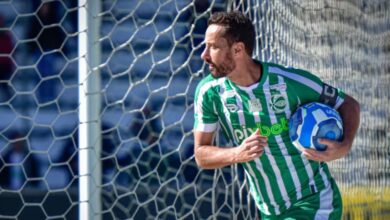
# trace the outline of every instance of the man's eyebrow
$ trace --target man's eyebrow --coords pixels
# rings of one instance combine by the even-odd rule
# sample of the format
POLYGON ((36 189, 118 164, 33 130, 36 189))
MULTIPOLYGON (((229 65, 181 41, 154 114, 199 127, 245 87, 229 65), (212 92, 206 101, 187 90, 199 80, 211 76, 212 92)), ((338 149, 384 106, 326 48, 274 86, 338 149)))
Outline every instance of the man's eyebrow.
POLYGON ((205 41, 205 44, 208 45, 215 45, 218 44, 214 41, 205 41))

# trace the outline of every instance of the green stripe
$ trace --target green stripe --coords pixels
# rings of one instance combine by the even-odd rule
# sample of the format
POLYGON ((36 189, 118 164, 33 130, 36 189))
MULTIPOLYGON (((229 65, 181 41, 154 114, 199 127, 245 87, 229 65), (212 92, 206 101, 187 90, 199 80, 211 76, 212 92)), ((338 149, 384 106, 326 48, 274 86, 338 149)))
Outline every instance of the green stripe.
POLYGON ((256 181, 260 188, 256 190, 260 191, 262 196, 263 196, 263 200, 268 206, 269 210, 272 215, 273 215, 277 214, 275 212, 274 206, 270 205, 271 204, 270 201, 271 201, 267 191, 267 187, 266 186, 265 181, 262 177, 259 170, 258 170, 254 161, 251 161, 247 163, 252 169, 256 176, 256 179, 252 181, 256 181))
MULTIPOLYGON (((223 122, 227 130, 228 128, 229 132, 230 136, 231 134, 231 140, 236 143, 235 139, 236 140, 234 132, 234 128, 236 127, 239 120, 238 118, 238 114, 236 112, 232 112, 228 110, 227 109, 228 114, 227 116, 223 110, 224 108, 222 107, 223 103, 221 103, 221 108, 219 108, 219 115, 223 118, 223 122), (229 127, 228 122, 228 120, 230 125, 229 127), (231 125, 231 129, 230 127, 231 125)), ((225 94, 227 91, 231 91, 231 89, 228 83, 228 81, 226 78, 223 82, 223 87, 225 90, 225 94)), ((235 97, 230 97, 225 100, 227 103, 236 105, 236 101, 237 102, 235 97)), ((240 144, 238 142, 235 144, 240 144)), ((221 96, 221 100, 222 102, 222 98, 221 96)))
POLYGON ((286 209, 286 204, 282 201, 284 201, 282 196, 281 191, 279 187, 278 180, 276 177, 276 175, 272 168, 272 167, 268 158, 268 155, 264 154, 263 155, 260 159, 263 166, 264 171, 267 175, 268 179, 270 183, 271 190, 274 197, 275 201, 279 203, 279 210, 282 211, 286 209))
POLYGON ((333 220, 341 219, 343 211, 343 207, 341 194, 334 179, 331 179, 333 195, 333 200, 332 202, 333 210, 330 215, 329 218, 329 219, 333 220))
MULTIPOLYGON (((228 140, 234 140, 234 136, 233 131, 229 129, 229 124, 227 119, 226 118, 225 114, 221 114, 221 112, 218 112, 219 118, 219 122, 220 122, 223 133, 228 140)), ((219 109, 223 109, 223 104, 220 96, 217 100, 217 98, 214 100, 216 104, 216 108, 219 109)))
MULTIPOLYGON (((300 152, 295 152, 298 151, 295 147, 294 147, 292 143, 286 143, 286 146, 288 150, 290 155, 294 155, 292 157, 293 164, 298 176, 300 184, 302 189, 301 190, 302 196, 304 196, 304 192, 302 190, 306 188, 306 189, 310 189, 310 182, 309 175, 306 170, 305 167, 304 162, 301 157, 300 152)), ((285 137, 284 139, 289 139, 289 137, 285 137)))
POLYGON ((211 81, 215 80, 211 75, 211 74, 201 80, 197 86, 195 93, 194 99, 195 103, 196 103, 199 97, 198 98, 199 94, 199 93, 202 87, 207 83, 211 81))
MULTIPOLYGON (((255 200, 257 204, 258 205, 262 203, 264 203, 268 206, 270 204, 270 200, 268 196, 264 191, 265 189, 265 185, 259 183, 264 183, 263 181, 259 181, 257 180, 262 179, 261 175, 256 168, 254 164, 254 160, 246 163, 242 163, 242 164, 244 168, 248 173, 251 168, 255 174, 255 178, 254 180, 252 174, 247 175, 250 186, 255 200), (261 184, 259 185, 256 184, 261 184)), ((259 207, 263 213, 265 211, 264 207, 261 204, 259 207)), ((271 213, 274 214, 276 213, 271 213)))
POLYGON ((319 168, 320 166, 319 162, 315 161, 309 160, 310 165, 313 171, 314 179, 314 181, 317 191, 321 191, 324 187, 325 185, 323 181, 322 176, 321 176, 319 168))

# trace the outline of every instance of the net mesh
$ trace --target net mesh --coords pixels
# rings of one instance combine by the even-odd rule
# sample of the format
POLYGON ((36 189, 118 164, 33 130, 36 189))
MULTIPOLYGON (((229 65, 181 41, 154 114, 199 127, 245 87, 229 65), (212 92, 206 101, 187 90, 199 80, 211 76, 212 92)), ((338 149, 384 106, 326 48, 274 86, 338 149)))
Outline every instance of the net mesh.
MULTIPOLYGON (((331 84, 341 88, 361 102, 361 126, 352 150, 346 158, 331 163, 331 169, 344 195, 345 219, 373 218, 382 219, 390 218, 389 184, 390 172, 389 121, 390 33, 389 2, 383 0, 367 1, 258 1, 248 0, 234 1, 212 0, 182 1, 176 0, 142 1, 102 0, 102 5, 99 43, 102 55, 99 67, 101 77, 102 167, 101 195, 103 208, 98 214, 104 219, 210 219, 253 219, 259 216, 248 192, 247 184, 239 167, 234 166, 213 171, 199 170, 194 161, 192 132, 193 120, 193 98, 196 85, 205 74, 206 67, 200 58, 207 19, 212 11, 229 10, 242 10, 251 17, 255 24, 257 37, 255 58, 310 70, 331 84)), ((0 84, 0 183, 0 218, 37 219, 57 218, 76 219, 78 215, 78 114, 79 110, 78 95, 77 13, 78 7, 75 1, 2 1, 0 3, 0 63, 1 67, 0 84)))

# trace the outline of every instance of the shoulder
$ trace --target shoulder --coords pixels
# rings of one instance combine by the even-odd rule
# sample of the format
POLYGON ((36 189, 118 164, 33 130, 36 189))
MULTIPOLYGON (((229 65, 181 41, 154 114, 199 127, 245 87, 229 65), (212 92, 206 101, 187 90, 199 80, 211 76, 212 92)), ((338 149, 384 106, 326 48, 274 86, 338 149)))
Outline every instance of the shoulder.
POLYGON ((197 86, 196 92, 195 94, 196 96, 203 95, 206 93, 213 93, 217 92, 220 85, 226 79, 222 78, 214 78, 210 73, 209 75, 205 77, 201 80, 197 86))
POLYGON ((268 69, 269 74, 273 74, 281 76, 289 79, 295 81, 305 84, 308 83, 317 83, 321 84, 321 79, 310 71, 302 69, 289 66, 284 66, 277 64, 271 63, 267 63, 268 69))
POLYGON ((204 86, 204 85, 214 81, 217 79, 215 78, 210 74, 206 76, 199 82, 198 87, 200 87, 204 86))
POLYGON ((310 71, 298 68, 291 66, 283 66, 279 64, 271 63, 267 63, 268 69, 269 72, 275 74, 291 74, 304 75, 302 76, 309 75, 314 75, 310 71))

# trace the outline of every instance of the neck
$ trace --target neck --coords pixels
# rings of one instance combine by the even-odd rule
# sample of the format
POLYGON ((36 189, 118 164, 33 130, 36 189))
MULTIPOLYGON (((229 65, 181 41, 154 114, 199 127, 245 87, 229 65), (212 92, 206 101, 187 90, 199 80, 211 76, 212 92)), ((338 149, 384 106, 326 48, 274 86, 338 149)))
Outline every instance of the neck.
POLYGON ((237 62, 237 65, 235 69, 228 77, 231 81, 240 86, 247 87, 252 85, 258 82, 261 77, 262 73, 262 70, 260 65, 256 63, 251 59, 249 59, 242 62, 237 62))

